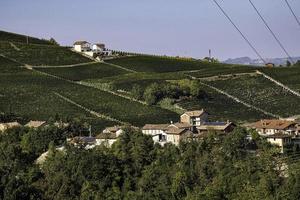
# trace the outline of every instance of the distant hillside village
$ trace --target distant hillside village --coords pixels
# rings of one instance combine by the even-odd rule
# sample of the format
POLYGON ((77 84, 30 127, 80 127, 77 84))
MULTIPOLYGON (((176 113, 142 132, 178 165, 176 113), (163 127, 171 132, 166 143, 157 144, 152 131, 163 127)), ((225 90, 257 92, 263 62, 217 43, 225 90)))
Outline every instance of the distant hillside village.
MULTIPOLYGON (((187 141, 200 140, 209 133, 213 132, 225 136, 233 131, 237 127, 234 123, 229 121, 223 122, 216 121, 215 123, 208 120, 209 115, 203 108, 202 110, 188 111, 181 115, 179 122, 164 124, 145 124, 142 128, 130 127, 141 131, 143 134, 151 136, 154 142, 164 146, 167 142, 175 145, 179 145, 180 141, 187 141)), ((246 124, 244 125, 247 129, 256 131, 258 134, 272 144, 277 145, 282 153, 287 149, 295 146, 300 149, 300 122, 296 116, 291 118, 283 119, 263 119, 254 123, 246 124)), ((66 139, 68 143, 78 147, 82 147, 86 149, 90 149, 100 145, 104 145, 110 147, 113 143, 117 141, 118 137, 126 130, 127 126, 116 125, 116 126, 105 128, 100 134, 85 136, 78 136, 66 139)), ((46 121, 30 121, 23 126, 35 129, 49 125, 46 121)), ((0 132, 6 131, 8 129, 16 127, 21 127, 22 125, 17 122, 0 123, 0 132)), ((63 128, 69 126, 69 123, 55 122, 54 125, 59 128, 63 128)), ((253 139, 251 137, 249 134, 249 139, 253 139)))

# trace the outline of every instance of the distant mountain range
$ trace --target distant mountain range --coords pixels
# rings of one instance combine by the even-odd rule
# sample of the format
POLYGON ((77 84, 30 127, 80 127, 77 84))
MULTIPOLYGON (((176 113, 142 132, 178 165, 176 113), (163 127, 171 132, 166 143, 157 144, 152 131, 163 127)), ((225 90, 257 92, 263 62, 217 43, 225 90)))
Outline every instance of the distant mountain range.
MULTIPOLYGON (((235 58, 231 59, 231 58, 224 61, 222 62, 229 64, 235 64, 252 65, 263 65, 263 62, 259 59, 252 59, 248 57, 238 57, 240 58, 235 58)), ((281 65, 286 65, 288 58, 265 58, 265 61, 268 62, 273 63, 278 66, 281 65)), ((298 60, 300 60, 300 57, 292 57, 292 59, 296 62, 298 60)))

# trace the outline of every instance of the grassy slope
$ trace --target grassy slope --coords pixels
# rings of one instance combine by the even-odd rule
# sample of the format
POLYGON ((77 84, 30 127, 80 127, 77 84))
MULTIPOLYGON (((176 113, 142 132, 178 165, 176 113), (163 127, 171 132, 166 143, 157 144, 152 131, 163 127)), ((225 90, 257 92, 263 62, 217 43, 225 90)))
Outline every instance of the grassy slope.
POLYGON ((237 78, 233 78, 225 80, 212 81, 208 83, 231 94, 247 102, 260 108, 275 114, 285 117, 292 115, 299 114, 300 112, 300 98, 296 97, 262 76, 244 76, 237 78))
POLYGON ((86 79, 96 79, 120 75, 128 73, 128 71, 102 63, 97 63, 95 64, 91 64, 79 66, 72 67, 54 68, 38 68, 37 70, 41 71, 67 79, 71 80, 78 81, 86 79))

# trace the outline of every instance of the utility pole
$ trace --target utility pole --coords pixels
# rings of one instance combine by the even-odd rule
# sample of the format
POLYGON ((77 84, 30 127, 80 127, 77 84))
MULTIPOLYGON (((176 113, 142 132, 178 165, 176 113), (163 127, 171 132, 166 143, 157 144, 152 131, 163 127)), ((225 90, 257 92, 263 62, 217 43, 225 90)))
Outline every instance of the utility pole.
POLYGON ((29 44, 29 38, 30 37, 26 36, 26 43, 29 44))
POLYGON ((209 49, 209 57, 211 60, 211 49, 209 49))

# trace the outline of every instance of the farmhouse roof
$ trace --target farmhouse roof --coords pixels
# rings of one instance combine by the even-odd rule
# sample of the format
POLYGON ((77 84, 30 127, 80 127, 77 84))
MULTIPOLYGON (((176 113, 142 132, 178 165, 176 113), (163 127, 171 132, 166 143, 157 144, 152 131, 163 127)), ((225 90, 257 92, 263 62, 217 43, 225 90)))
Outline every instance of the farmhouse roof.
POLYGON ((169 125, 171 124, 147 124, 141 129, 146 130, 167 130, 169 125))
POLYGON ((210 129, 212 130, 223 131, 228 127, 232 125, 235 125, 231 122, 204 122, 204 123, 196 128, 199 130, 210 130, 210 129))
POLYGON ((106 47, 105 46, 105 44, 101 43, 96 43, 95 45, 100 48, 106 47))
POLYGON ((101 133, 95 137, 98 139, 117 139, 117 135, 116 132, 113 132, 109 133, 101 133))
POLYGON ((73 43, 75 44, 73 45, 78 45, 89 44, 89 42, 85 41, 77 41, 73 43))
POLYGON ((7 129, 15 127, 19 127, 22 125, 17 122, 8 122, 6 123, 1 123, 0 126, 1 124, 3 128, 4 126, 4 129, 7 129))
POLYGON ((174 126, 173 127, 181 128, 185 129, 183 128, 189 128, 193 126, 188 123, 184 123, 178 122, 170 125, 168 126, 170 127, 174 126))
POLYGON ((203 109, 201 110, 197 110, 185 112, 184 114, 189 116, 192 117, 198 117, 205 113, 206 113, 203 109))
POLYGON ((123 127, 119 126, 111 126, 113 127, 108 127, 103 130, 103 133, 115 133, 121 129, 123 127))
POLYGON ((45 121, 32 121, 28 122, 25 126, 26 127, 33 128, 37 128, 45 124, 47 122, 45 121))
POLYGON ((261 120, 257 122, 254 123, 254 128, 265 129, 272 129, 283 130, 289 128, 291 126, 296 124, 295 122, 284 120, 270 119, 272 120, 264 119, 266 120, 261 120))
POLYGON ((174 135, 181 135, 182 134, 186 131, 188 131, 186 129, 174 127, 170 127, 165 131, 167 134, 174 135))

